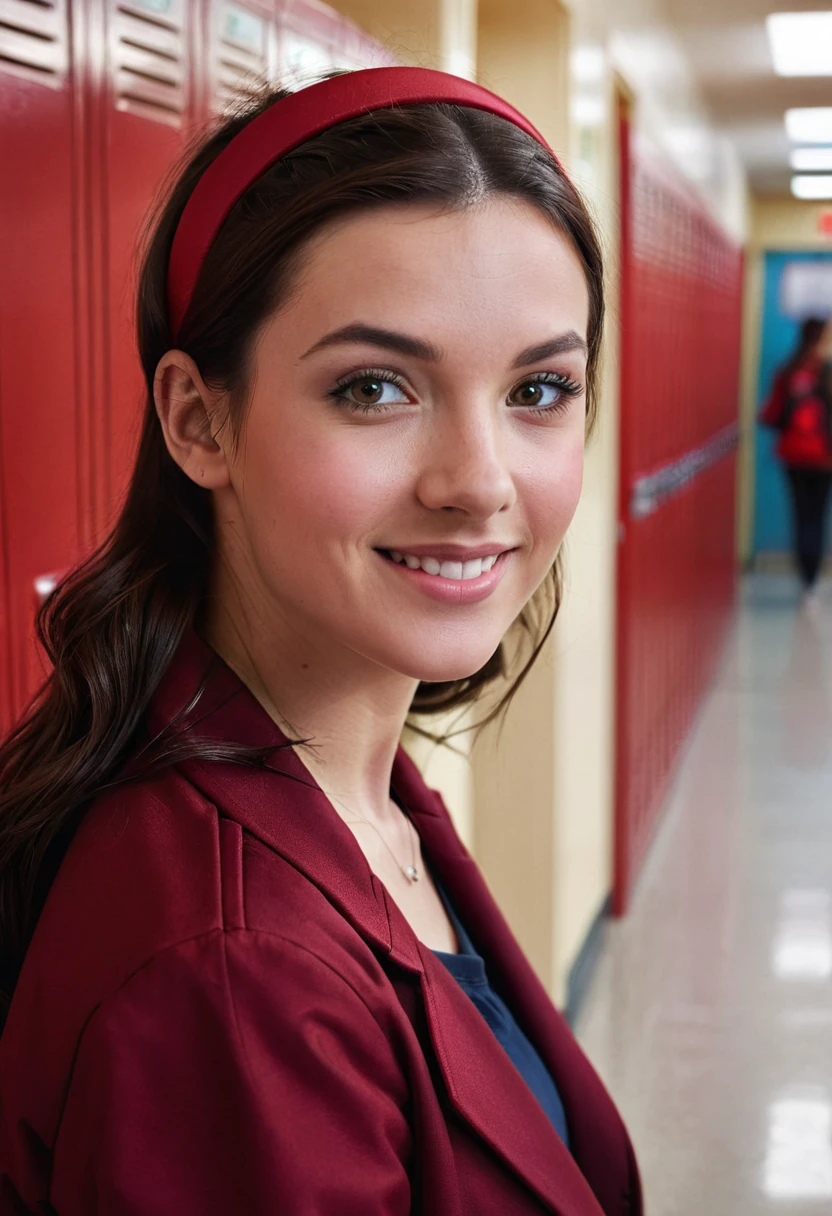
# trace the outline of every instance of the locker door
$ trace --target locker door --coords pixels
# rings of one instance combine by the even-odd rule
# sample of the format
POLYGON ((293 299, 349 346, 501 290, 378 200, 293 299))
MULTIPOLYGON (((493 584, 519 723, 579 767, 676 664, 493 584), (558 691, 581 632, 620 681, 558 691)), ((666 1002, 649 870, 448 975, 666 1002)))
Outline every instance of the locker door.
POLYGON ((245 4, 224 0, 207 0, 206 25, 210 32, 210 50, 207 78, 210 113, 219 115, 230 109, 274 79, 276 60, 276 25, 269 6, 251 2, 245 4))
MULTIPOLYGON (((792 354, 797 344, 801 322, 811 315, 825 315, 827 308, 824 298, 832 296, 832 288, 823 289, 825 274, 832 283, 832 252, 777 252, 765 253, 761 346, 759 360, 758 409, 762 408, 769 395, 777 370, 792 354)), ((788 553, 791 548, 791 513, 786 476, 775 455, 777 433, 757 426, 755 435, 754 516, 753 553, 788 553)), ((832 535, 827 546, 832 553, 832 535)))
POLYGON ((655 151, 634 138, 625 112, 620 115, 622 251, 619 546, 618 550, 614 913, 623 915, 659 820, 664 796, 699 699, 707 685, 730 617, 735 593, 734 532, 734 455, 737 433, 742 267, 741 252, 692 199, 655 151))
MULTIPOLYGON (((8 509, 6 503, 7 494, 3 445, 2 379, 0 379, 0 739, 6 734, 13 721, 14 687, 12 668, 12 647, 10 611, 11 585, 8 546, 8 509)), ((2 337, 0 333, 0 370, 2 367, 2 337)))
POLYGON ((77 558, 79 547, 79 511, 77 382, 80 370, 74 297, 75 221, 73 190, 75 131, 70 87, 68 18, 65 0, 0 0, 0 287, 0 598, 0 732, 5 732, 39 683, 42 674, 33 642, 32 622, 37 599, 35 580, 55 569, 64 568, 77 558))
POLYGON ((99 423, 94 440, 98 451, 99 533, 108 530, 124 495, 132 467, 144 403, 144 391, 134 334, 134 305, 138 270, 137 245, 145 230, 150 208, 192 131, 194 86, 189 24, 199 15, 195 4, 189 8, 185 0, 93 0, 103 4, 107 59, 105 84, 97 99, 98 112, 90 127, 91 136, 98 141, 98 156, 94 171, 97 188, 101 242, 99 274, 100 291, 96 302, 100 397, 94 410, 99 423))
POLYGON ((396 63, 396 59, 384 45, 371 38, 350 20, 319 0, 277 0, 279 28, 279 63, 280 77, 291 82, 307 83, 322 72, 334 68, 352 69, 396 63))

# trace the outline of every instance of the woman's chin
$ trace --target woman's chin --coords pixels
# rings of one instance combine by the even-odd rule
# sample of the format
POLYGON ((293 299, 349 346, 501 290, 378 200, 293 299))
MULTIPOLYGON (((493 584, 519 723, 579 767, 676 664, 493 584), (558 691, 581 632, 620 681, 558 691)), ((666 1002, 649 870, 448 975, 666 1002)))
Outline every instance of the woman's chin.
POLYGON ((424 683, 443 684, 470 678, 485 666, 494 653, 496 646, 488 650, 477 648, 476 652, 442 658, 434 657, 427 661, 424 654, 413 659, 412 663, 408 663, 406 671, 400 666, 403 673, 424 683))

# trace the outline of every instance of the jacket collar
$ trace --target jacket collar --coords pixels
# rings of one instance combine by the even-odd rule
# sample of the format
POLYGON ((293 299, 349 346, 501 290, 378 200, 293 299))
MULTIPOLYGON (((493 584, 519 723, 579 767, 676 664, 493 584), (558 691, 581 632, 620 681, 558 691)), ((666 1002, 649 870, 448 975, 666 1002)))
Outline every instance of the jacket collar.
MULTIPOLYGON (((356 841, 284 735, 241 680, 192 628, 185 634, 155 694, 147 719, 151 735, 175 724, 177 733, 274 752, 267 758, 272 771, 226 762, 187 760, 177 767, 217 808, 294 865, 317 885, 353 926, 376 948, 390 954, 392 943, 382 884, 373 874, 356 841)), ((398 960, 416 965, 413 951, 408 959, 398 960)))
POLYGON ((456 1110, 558 1216, 601 1216, 587 1179, 608 1213, 624 1213, 620 1193, 628 1162, 593 1159, 593 1146, 600 1142, 609 1152, 609 1134, 599 1135, 598 1121, 612 1105, 560 1019, 508 929, 476 867, 458 837, 439 794, 429 789, 403 747, 397 750, 391 783, 394 794, 411 816, 431 864, 488 963, 489 973, 556 1079, 566 1107, 573 1148, 583 1175, 485 1023, 472 1015, 465 996, 434 954, 421 944, 379 879, 373 873, 353 836, 277 726, 238 677, 192 629, 186 633, 156 693, 147 719, 152 734, 176 721, 177 729, 207 739, 275 750, 269 761, 276 773, 223 762, 185 761, 178 768, 218 808, 305 874, 376 951, 420 978, 430 1032, 448 1093, 456 1110), (204 686, 203 694, 191 709, 196 692, 204 686))

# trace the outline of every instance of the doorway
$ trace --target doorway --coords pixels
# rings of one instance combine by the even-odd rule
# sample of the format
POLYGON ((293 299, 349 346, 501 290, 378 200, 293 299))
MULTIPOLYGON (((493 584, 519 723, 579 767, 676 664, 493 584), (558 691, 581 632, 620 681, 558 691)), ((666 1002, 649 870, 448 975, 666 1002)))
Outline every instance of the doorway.
MULTIPOLYGON (((758 375, 757 414, 769 396, 776 372, 794 350, 802 321, 809 316, 832 316, 832 252, 766 252, 763 285, 763 310, 758 375)), ((755 440, 755 470, 753 544, 752 553, 754 560, 773 554, 785 554, 791 549, 791 526, 790 509, 785 478, 774 453, 777 437, 776 432, 757 426, 755 440)))

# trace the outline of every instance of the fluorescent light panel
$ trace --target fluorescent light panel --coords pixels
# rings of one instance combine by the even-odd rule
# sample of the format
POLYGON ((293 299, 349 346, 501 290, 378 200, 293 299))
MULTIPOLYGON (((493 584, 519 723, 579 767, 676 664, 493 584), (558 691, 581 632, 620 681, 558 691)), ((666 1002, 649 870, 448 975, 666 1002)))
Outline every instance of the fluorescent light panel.
POLYGON ((765 19, 775 73, 781 76, 832 76, 832 12, 772 13, 765 19))
POLYGON ((832 174, 828 175, 797 175, 792 178, 791 187, 792 193, 797 199, 810 200, 832 199, 832 174))
POLYGON ((793 170, 800 173, 824 171, 832 171, 832 147, 810 147, 793 149, 790 154, 790 165, 793 170))
POLYGON ((573 50, 571 58, 573 77, 579 84, 595 84, 603 79, 605 67, 605 58, 603 48, 593 45, 578 46, 573 50))
POLYGON ((813 143, 832 144, 832 107, 816 107, 812 108, 795 108, 787 110, 785 116, 786 129, 790 140, 795 143, 813 143))

